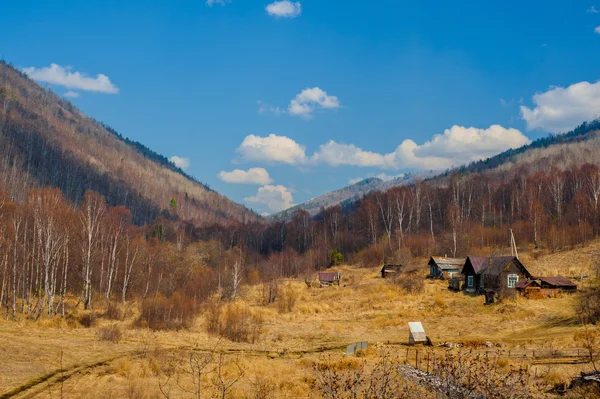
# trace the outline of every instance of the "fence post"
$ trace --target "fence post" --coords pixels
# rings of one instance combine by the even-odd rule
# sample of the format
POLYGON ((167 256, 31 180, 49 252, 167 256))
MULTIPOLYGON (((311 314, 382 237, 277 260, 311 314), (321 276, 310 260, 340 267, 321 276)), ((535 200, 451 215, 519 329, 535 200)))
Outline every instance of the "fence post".
POLYGON ((427 368, 427 373, 429 373, 429 360, 430 354, 428 351, 427 356, 427 363, 426 370, 427 368))
POLYGON ((418 369, 418 355, 419 351, 417 350, 416 349, 415 356, 415 368, 418 369))
POLYGON ((409 349, 407 346, 406 351, 406 355, 405 360, 406 358, 406 364, 409 364, 409 349))

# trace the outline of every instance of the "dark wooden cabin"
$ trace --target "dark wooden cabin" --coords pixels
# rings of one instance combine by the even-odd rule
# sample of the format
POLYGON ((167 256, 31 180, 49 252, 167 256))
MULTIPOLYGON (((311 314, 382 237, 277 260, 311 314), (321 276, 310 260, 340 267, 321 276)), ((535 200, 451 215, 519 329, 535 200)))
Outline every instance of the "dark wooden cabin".
POLYGON ((428 264, 430 268, 430 277, 435 278, 447 279, 451 279, 459 275, 465 263, 465 258, 452 258, 437 256, 432 256, 428 264))
POLYGON ((519 281, 517 285, 517 291, 527 298, 534 299, 549 298, 557 296, 564 293, 572 293, 577 291, 577 285, 565 277, 559 276, 553 276, 551 277, 533 277, 532 279, 519 281))
POLYGON ((464 276, 463 290, 467 292, 478 294, 483 294, 487 291, 492 291, 498 296, 503 297, 513 295, 520 280, 527 279, 531 279, 532 276, 522 263, 517 258, 512 256, 494 257, 479 257, 469 256, 466 260, 461 272, 464 276))
POLYGON ((394 263, 390 263, 384 265, 381 270, 381 277, 384 278, 395 278, 399 275, 402 270, 403 265, 395 263, 394 263))
POLYGON ((339 272, 320 272, 319 271, 318 276, 319 281, 322 286, 329 286, 335 284, 340 285, 340 280, 341 276, 339 272))

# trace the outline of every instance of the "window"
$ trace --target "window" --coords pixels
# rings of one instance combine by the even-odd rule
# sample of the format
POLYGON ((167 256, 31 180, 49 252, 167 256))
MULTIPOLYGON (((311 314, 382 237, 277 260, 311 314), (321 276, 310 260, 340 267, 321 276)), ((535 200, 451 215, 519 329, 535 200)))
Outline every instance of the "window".
POLYGON ((470 288, 474 287, 473 286, 473 277, 474 276, 471 275, 467 276, 467 286, 470 288))
POLYGON ((507 281, 508 288, 515 288, 516 285, 519 279, 519 276, 515 274, 512 274, 508 275, 508 283, 507 281))

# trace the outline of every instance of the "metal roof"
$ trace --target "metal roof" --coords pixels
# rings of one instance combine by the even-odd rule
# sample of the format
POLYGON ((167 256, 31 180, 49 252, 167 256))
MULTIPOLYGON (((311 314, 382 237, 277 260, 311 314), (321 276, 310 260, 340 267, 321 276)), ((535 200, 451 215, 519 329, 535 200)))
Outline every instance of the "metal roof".
POLYGON ((502 271, 510 262, 515 261, 518 267, 522 269, 525 275, 530 276, 530 274, 524 266, 516 257, 512 256, 488 257, 484 257, 470 256, 467 258, 467 262, 471 261, 470 262, 476 274, 480 274, 499 275, 502 271))
POLYGON ((564 277, 560 276, 553 276, 549 277, 538 277, 536 278, 550 285, 557 286, 561 286, 576 287, 577 285, 568 279, 564 277))
POLYGON ((446 270, 462 268, 465 262, 465 258, 452 258, 437 256, 432 256, 430 262, 434 263, 442 270, 446 270))
POLYGON ((320 281, 331 282, 337 281, 339 278, 339 272, 319 272, 318 274, 318 278, 320 281))

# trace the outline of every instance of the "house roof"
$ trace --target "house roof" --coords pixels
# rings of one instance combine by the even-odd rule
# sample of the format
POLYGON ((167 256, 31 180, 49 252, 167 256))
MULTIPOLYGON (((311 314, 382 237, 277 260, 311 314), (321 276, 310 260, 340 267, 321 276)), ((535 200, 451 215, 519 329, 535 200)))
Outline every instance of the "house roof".
POLYGON ((537 279, 541 280, 541 281, 553 286, 572 287, 576 287, 577 285, 568 279, 564 277, 560 276, 553 276, 549 277, 537 277, 537 279))
POLYGON ((444 270, 450 270, 462 268, 465 262, 465 258, 452 258, 436 256, 432 256, 429 264, 434 263, 439 269, 444 270))
POLYGON ((319 272, 318 274, 318 278, 320 281, 331 282, 337 281, 339 278, 339 272, 319 272))
POLYGON ((499 275, 510 262, 515 261, 518 267, 523 269, 524 274, 531 276, 530 274, 524 266, 516 257, 512 256, 490 257, 483 257, 469 256, 467 258, 467 262, 470 262, 476 274, 480 274, 499 275))
POLYGON ((515 288, 518 289, 524 289, 531 285, 535 285, 535 286, 539 287, 539 284, 534 280, 521 279, 516 283, 515 288))

